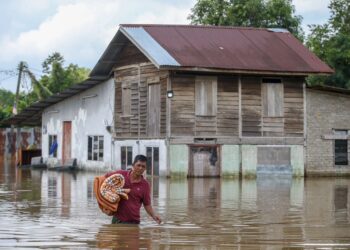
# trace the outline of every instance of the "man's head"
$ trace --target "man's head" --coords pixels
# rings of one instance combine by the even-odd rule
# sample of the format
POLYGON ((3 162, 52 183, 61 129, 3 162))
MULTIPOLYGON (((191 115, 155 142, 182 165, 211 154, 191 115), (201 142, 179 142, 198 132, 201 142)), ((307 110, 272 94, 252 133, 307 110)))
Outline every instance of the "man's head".
POLYGON ((146 156, 142 155, 136 155, 133 162, 133 172, 138 175, 142 175, 145 170, 146 170, 147 158, 146 156))

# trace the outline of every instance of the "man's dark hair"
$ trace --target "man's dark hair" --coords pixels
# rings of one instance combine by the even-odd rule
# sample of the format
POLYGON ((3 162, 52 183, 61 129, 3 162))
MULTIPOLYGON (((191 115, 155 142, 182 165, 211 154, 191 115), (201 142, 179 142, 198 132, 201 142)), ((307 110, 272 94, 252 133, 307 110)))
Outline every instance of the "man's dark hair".
POLYGON ((132 165, 133 165, 138 161, 143 162, 147 162, 147 157, 144 155, 136 155, 135 157, 132 165))

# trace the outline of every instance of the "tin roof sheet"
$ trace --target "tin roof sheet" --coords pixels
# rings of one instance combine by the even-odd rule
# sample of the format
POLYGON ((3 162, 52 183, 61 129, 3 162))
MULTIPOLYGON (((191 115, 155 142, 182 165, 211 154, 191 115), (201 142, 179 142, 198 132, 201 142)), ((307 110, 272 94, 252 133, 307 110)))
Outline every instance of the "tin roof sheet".
POLYGON ((143 27, 122 27, 121 30, 146 56, 158 67, 161 65, 176 66, 180 66, 180 64, 151 36, 145 31, 143 27))
MULTIPOLYGON (((129 32, 134 28, 142 28, 183 67, 199 67, 217 69, 278 72, 303 73, 307 74, 314 73, 333 73, 333 70, 311 52, 299 41, 291 34, 285 30, 273 29, 240 28, 236 27, 181 25, 139 25, 128 24, 120 26, 129 32)), ((153 43, 147 45, 154 46, 158 46, 153 43)), ((159 61, 159 66, 165 65, 159 61)))

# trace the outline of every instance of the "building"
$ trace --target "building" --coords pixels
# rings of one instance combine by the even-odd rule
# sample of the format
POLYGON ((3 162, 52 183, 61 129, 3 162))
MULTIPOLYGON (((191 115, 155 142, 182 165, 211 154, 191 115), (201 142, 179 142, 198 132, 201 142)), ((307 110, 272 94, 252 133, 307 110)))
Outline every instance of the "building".
POLYGON ((332 87, 313 87, 307 89, 306 94, 307 112, 306 169, 307 176, 341 176, 350 175, 350 117, 350 91, 332 87))
POLYGON ((42 139, 43 157, 54 163, 62 159, 76 158, 80 167, 86 169, 126 169, 131 166, 133 157, 139 153, 147 155, 149 159, 147 173, 151 175, 189 177, 231 177, 241 175, 247 177, 263 174, 283 173, 295 176, 304 176, 306 159, 307 109, 305 77, 311 74, 329 74, 334 72, 287 31, 279 29, 265 29, 177 25, 122 25, 93 69, 88 80, 49 98, 48 102, 41 101, 43 135, 42 139), (50 146, 56 139, 58 143, 57 154, 49 155, 50 146))

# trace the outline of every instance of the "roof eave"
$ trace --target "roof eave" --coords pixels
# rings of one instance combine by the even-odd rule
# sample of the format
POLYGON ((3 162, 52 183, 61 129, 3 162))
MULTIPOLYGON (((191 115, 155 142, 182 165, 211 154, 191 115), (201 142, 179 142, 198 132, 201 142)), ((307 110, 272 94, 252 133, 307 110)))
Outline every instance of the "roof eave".
POLYGON ((192 66, 188 67, 182 66, 178 66, 160 65, 160 69, 164 70, 185 71, 195 71, 199 72, 218 73, 222 73, 243 74, 264 75, 284 75, 299 76, 303 76, 305 77, 311 75, 329 75, 333 73, 331 72, 314 72, 316 71, 311 72, 305 71, 306 72, 284 71, 273 71, 251 70, 235 69, 213 68, 198 67, 192 66))

